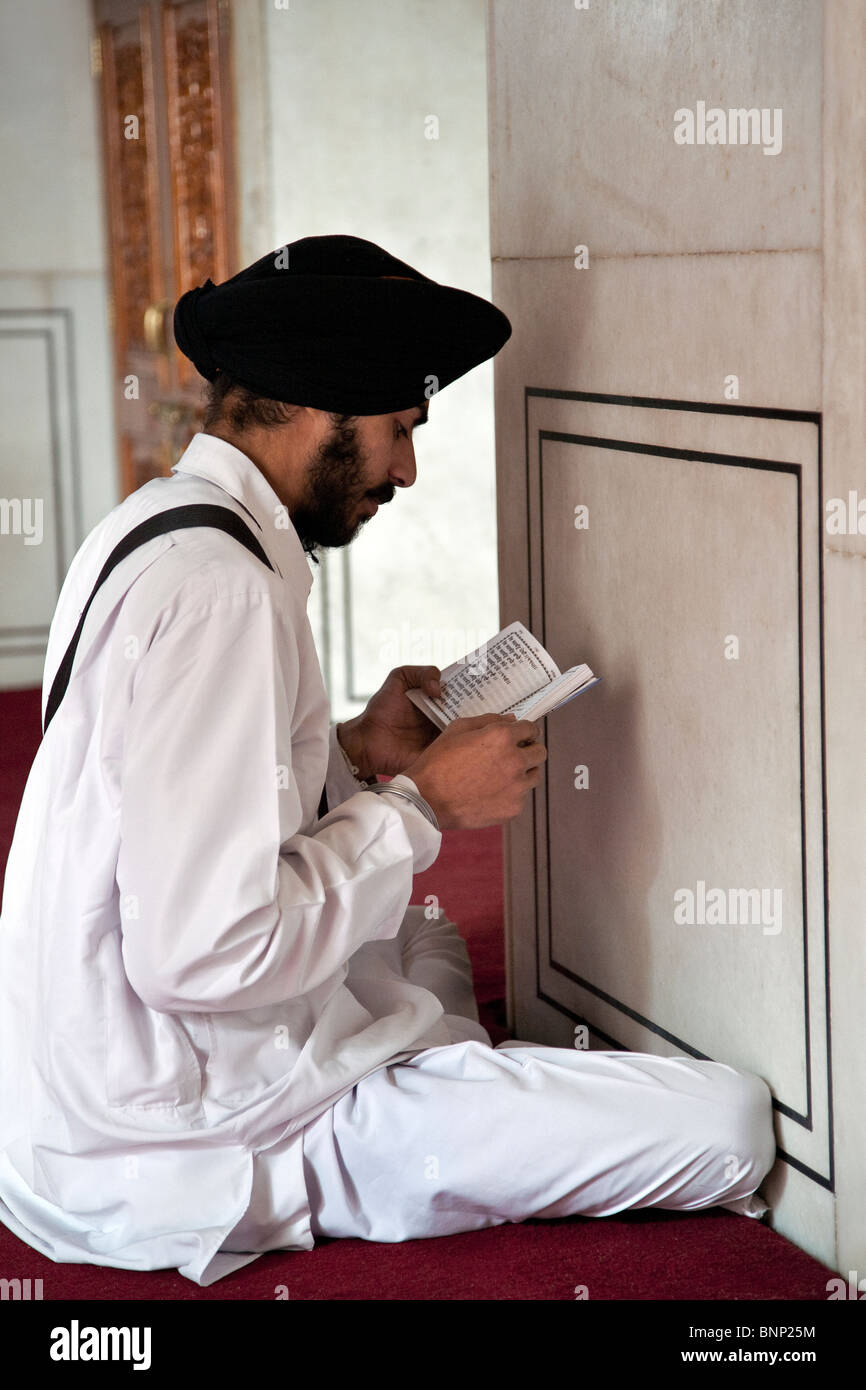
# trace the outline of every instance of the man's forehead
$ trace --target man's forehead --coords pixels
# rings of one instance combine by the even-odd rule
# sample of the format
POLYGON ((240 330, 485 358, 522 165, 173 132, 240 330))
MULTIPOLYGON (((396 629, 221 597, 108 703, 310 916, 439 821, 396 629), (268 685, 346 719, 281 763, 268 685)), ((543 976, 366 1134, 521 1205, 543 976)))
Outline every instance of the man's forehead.
POLYGON ((429 399, 413 407, 407 407, 402 411, 397 411, 393 413, 399 416, 404 415, 410 410, 414 412, 411 422, 412 429, 427 422, 429 413, 429 399))

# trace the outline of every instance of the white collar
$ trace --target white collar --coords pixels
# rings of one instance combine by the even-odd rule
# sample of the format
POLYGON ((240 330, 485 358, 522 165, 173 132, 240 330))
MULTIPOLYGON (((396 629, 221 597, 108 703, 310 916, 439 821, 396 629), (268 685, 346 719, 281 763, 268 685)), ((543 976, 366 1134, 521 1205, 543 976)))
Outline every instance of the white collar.
POLYGON ((243 506, 249 513, 261 532, 260 541, 281 577, 303 586, 304 597, 308 596, 313 578, 308 559, 287 510, 262 472, 248 456, 235 446, 216 436, 201 431, 194 435, 189 445, 171 471, 197 476, 215 483, 243 506))

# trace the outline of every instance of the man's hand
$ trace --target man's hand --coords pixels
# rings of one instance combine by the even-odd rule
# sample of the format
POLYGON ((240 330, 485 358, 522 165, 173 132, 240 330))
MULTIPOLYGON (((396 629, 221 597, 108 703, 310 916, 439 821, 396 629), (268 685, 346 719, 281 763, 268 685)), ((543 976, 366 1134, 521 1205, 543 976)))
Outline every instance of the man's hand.
POLYGON ((404 666, 391 671, 380 689, 371 699, 362 714, 337 726, 337 738, 363 781, 376 773, 393 776, 406 771, 408 767, 427 746, 439 736, 439 730, 407 697, 406 690, 419 687, 429 696, 437 698, 441 695, 439 667, 431 666, 404 666))
POLYGON ((435 812, 440 828, 481 828, 513 818, 522 810, 529 792, 540 784, 547 751, 540 741, 541 725, 529 720, 516 720, 514 715, 489 714, 454 720, 435 742, 405 770, 435 812))

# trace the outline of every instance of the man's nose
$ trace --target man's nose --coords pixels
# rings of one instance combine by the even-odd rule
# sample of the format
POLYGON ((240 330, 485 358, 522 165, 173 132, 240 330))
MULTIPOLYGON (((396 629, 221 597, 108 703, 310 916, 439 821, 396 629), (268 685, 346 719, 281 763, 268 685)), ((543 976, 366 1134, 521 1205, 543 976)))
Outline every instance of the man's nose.
POLYGON ((399 459, 391 468, 389 472, 389 479, 396 487, 411 487, 416 480, 417 472, 414 449, 410 442, 409 448, 402 451, 399 459))

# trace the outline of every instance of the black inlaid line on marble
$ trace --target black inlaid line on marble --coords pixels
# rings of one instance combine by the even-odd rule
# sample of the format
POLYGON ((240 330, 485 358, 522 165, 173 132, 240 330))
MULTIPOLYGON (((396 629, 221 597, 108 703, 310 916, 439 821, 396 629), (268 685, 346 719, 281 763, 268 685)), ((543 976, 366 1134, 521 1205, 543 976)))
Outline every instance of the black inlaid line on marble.
MULTIPOLYGON (((827 856, 825 687, 823 617, 823 553, 822 418, 820 413, 728 404, 684 401, 527 387, 524 392, 525 512, 527 519, 528 593, 531 601, 533 578, 532 529, 528 522, 531 491, 529 413, 529 398, 560 399, 648 409, 734 415, 813 424, 817 432, 819 632, 819 703, 821 730, 821 806, 823 833, 824 961, 826 1017, 828 1132, 828 1175, 822 1174, 780 1149, 777 1154, 821 1186, 834 1191, 833 1096, 830 1027, 830 988, 827 856)), ((801 857, 803 909, 804 1033, 807 1103, 806 1114, 774 1097, 773 1107, 810 1132, 813 1128, 812 1082, 808 958, 808 893, 806 846, 804 682, 805 660, 803 621, 803 497, 801 465, 782 460, 771 460, 541 429, 537 430, 538 517, 540 592, 542 623, 541 642, 546 645, 545 622, 543 503, 543 442, 549 440, 712 464, 760 469, 795 475, 797 486, 797 559, 800 740, 801 857)), ((696 1058, 713 1061, 707 1055, 609 995, 552 958, 549 914, 551 901, 550 856, 546 852, 548 968, 568 978, 652 1032, 696 1058)), ((533 793, 533 872, 535 901, 536 971, 536 998, 576 1021, 588 1022, 544 991, 540 976, 541 957, 539 883, 539 797, 533 793)), ((630 1049, 587 1024, 596 1035, 622 1051, 630 1049)), ((549 823, 548 782, 545 778, 544 821, 549 823)))

